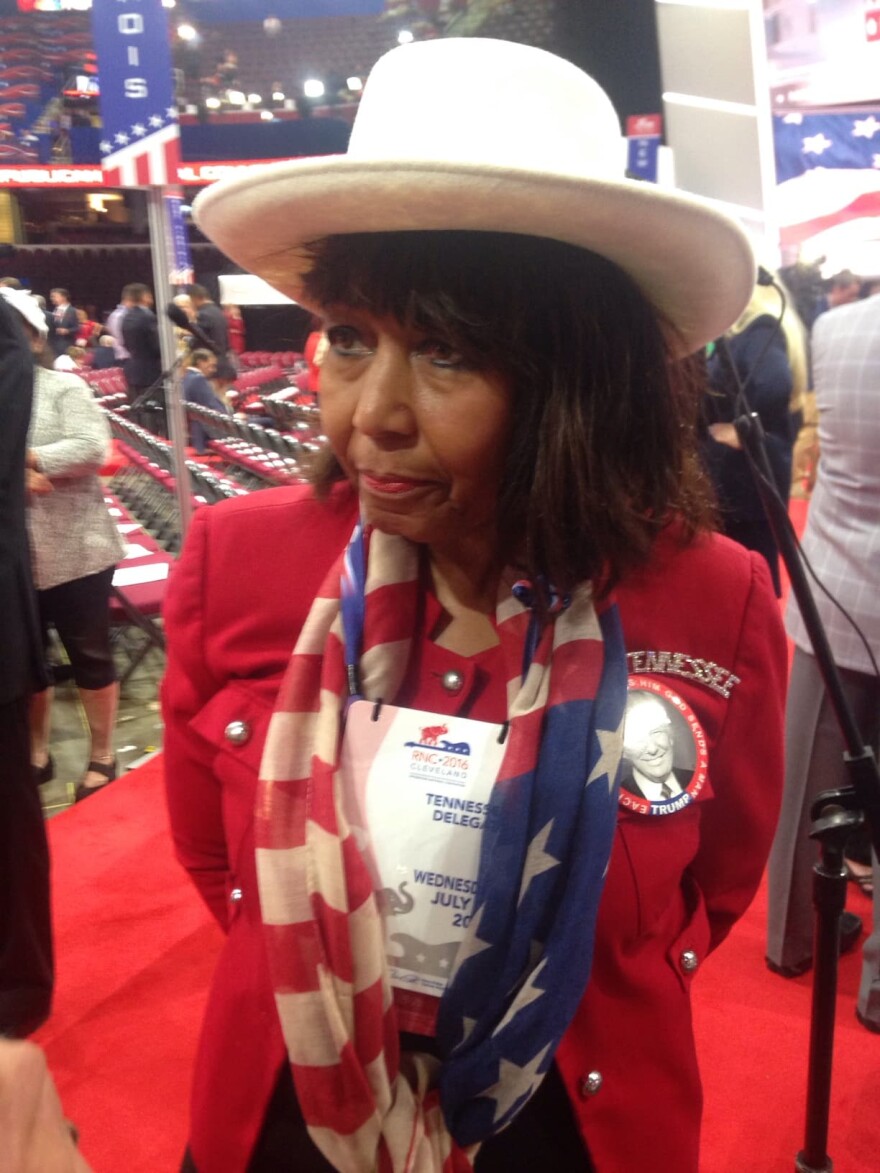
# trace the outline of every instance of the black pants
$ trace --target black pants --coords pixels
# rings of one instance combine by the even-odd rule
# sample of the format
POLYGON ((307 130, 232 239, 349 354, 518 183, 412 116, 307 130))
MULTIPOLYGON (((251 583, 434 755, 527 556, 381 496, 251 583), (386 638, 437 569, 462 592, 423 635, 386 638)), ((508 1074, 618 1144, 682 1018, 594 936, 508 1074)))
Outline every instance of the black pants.
MULTIPOLYGON (((550 1167, 557 1173, 594 1173, 593 1167, 576 1125, 574 1115, 557 1068, 554 1063, 541 1086, 526 1107, 506 1130, 483 1145, 475 1162, 475 1173, 530 1173, 550 1167)), ((324 1157, 309 1136, 296 1097, 289 1067, 286 1063, 280 1073, 255 1150, 244 1173, 335 1173, 335 1169, 324 1157)), ((188 1151, 181 1167, 181 1173, 199 1173, 188 1151)))
POLYGON ((51 928, 48 848, 38 787, 34 783, 31 770, 27 697, 0 706, 0 1035, 22 1037, 32 1032, 49 1014, 53 984, 53 957, 51 928))
POLYGON ((115 566, 36 593, 45 646, 47 646, 49 624, 54 626, 70 660, 73 677, 78 687, 93 690, 104 688, 117 679, 110 641, 109 598, 115 566))

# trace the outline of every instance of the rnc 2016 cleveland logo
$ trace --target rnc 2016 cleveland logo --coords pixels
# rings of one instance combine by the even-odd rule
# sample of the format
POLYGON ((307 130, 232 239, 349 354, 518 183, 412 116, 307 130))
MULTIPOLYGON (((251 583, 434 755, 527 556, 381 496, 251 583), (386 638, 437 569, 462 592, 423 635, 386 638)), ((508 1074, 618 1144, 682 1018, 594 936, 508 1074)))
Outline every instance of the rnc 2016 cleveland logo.
POLYGON ((418 739, 406 741, 403 745, 410 750, 409 774, 411 778, 463 786, 468 780, 471 748, 467 741, 454 741, 449 737, 450 731, 447 722, 419 727, 418 739))

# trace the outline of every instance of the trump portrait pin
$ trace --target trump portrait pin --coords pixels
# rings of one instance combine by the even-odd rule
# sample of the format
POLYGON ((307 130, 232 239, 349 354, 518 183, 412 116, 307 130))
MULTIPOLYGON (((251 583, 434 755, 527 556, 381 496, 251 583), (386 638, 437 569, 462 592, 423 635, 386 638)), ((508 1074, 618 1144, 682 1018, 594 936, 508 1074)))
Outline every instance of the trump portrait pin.
POLYGON ((708 754, 705 734, 692 708, 674 690, 651 676, 631 675, 629 679, 624 729, 619 802, 625 808, 635 813, 654 816, 674 814, 695 801, 706 781, 708 754))

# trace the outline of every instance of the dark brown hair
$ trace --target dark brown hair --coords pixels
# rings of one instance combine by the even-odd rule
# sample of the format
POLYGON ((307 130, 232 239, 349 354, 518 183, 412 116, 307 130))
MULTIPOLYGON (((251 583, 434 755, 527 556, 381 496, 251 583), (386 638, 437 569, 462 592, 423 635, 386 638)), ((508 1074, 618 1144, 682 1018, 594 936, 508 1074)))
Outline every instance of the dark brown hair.
MULTIPOLYGON (((691 361, 675 362, 670 355, 673 330, 622 269, 596 254, 560 242, 512 234, 448 231, 333 236, 310 245, 312 266, 306 278, 308 299, 322 306, 345 305, 395 319, 448 341, 474 366, 501 374, 511 386, 514 423, 498 505, 499 552, 534 576, 543 575, 563 591, 590 577, 612 585, 626 570, 647 560, 657 530, 673 515, 681 516, 687 537, 712 522, 711 494, 701 468, 694 439, 702 384, 691 361)), ((312 477, 320 495, 344 475, 331 453, 312 477)))

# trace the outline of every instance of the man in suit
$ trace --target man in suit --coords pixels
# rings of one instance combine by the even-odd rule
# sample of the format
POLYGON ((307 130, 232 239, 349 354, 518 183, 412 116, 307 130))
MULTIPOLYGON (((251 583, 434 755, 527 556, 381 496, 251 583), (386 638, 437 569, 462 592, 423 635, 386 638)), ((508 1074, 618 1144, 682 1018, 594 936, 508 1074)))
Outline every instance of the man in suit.
POLYGON ((50 908, 48 848, 39 791, 32 774, 27 710, 33 689, 46 687, 25 520, 25 463, 33 384, 33 359, 17 315, 28 311, 37 330, 45 336, 42 311, 24 292, 6 288, 0 296, 0 764, 0 1023, 0 1035, 23 1036, 35 1029, 49 1014, 53 984, 53 961, 50 908), (9 306, 20 299, 21 309, 14 311, 9 306))
POLYGON ((158 323, 152 308, 153 302, 152 291, 145 285, 133 282, 122 290, 122 301, 130 304, 122 320, 122 338, 129 356, 122 364, 132 402, 144 398, 133 413, 138 423, 155 434, 166 435, 164 401, 158 323))
POLYGON ((624 770, 621 784, 625 789, 650 801, 660 801, 679 795, 685 790, 692 775, 691 771, 674 766, 674 736, 671 720, 662 701, 648 692, 641 690, 631 690, 627 700, 623 747, 624 770))
MULTIPOLYGON (((183 396, 186 401, 220 412, 231 414, 224 400, 219 399, 210 381, 217 367, 217 357, 211 352, 205 349, 197 349, 190 355, 190 363, 183 379, 183 396)), ((190 442, 200 455, 207 451, 209 437, 203 425, 197 420, 191 420, 189 426, 190 442)))
POLYGON ((225 400, 226 392, 236 378, 236 369, 229 356, 229 342, 227 321, 222 309, 211 299, 205 287, 198 285, 191 285, 187 289, 196 313, 196 323, 216 347, 217 357, 217 367, 213 382, 217 394, 225 400))
POLYGON ((61 287, 50 290, 50 301, 53 307, 49 319, 50 325, 49 344, 56 358, 65 353, 70 346, 74 344, 79 328, 79 324, 75 309, 70 302, 69 292, 61 287))
MULTIPOLYGON (((875 659, 880 658, 880 525, 880 463, 880 293, 829 311, 816 320, 812 335, 814 383, 819 420, 820 464, 803 540, 803 549, 824 585, 859 626, 875 659)), ((794 977, 811 968, 813 949, 812 869, 816 856, 815 844, 809 839, 811 803, 820 791, 848 785, 843 743, 800 612, 792 598, 785 621, 795 646, 786 713, 786 772, 782 811, 768 867, 768 968, 784 977, 794 977)), ((855 630, 822 592, 812 594, 861 734, 876 753, 880 747, 880 686, 871 657, 855 630)), ((867 1028, 880 1034, 880 903, 876 894, 880 878, 875 857, 873 930, 865 944, 856 1015, 867 1028)), ((841 950, 856 943, 861 926, 855 914, 844 912, 841 919, 841 950)))

